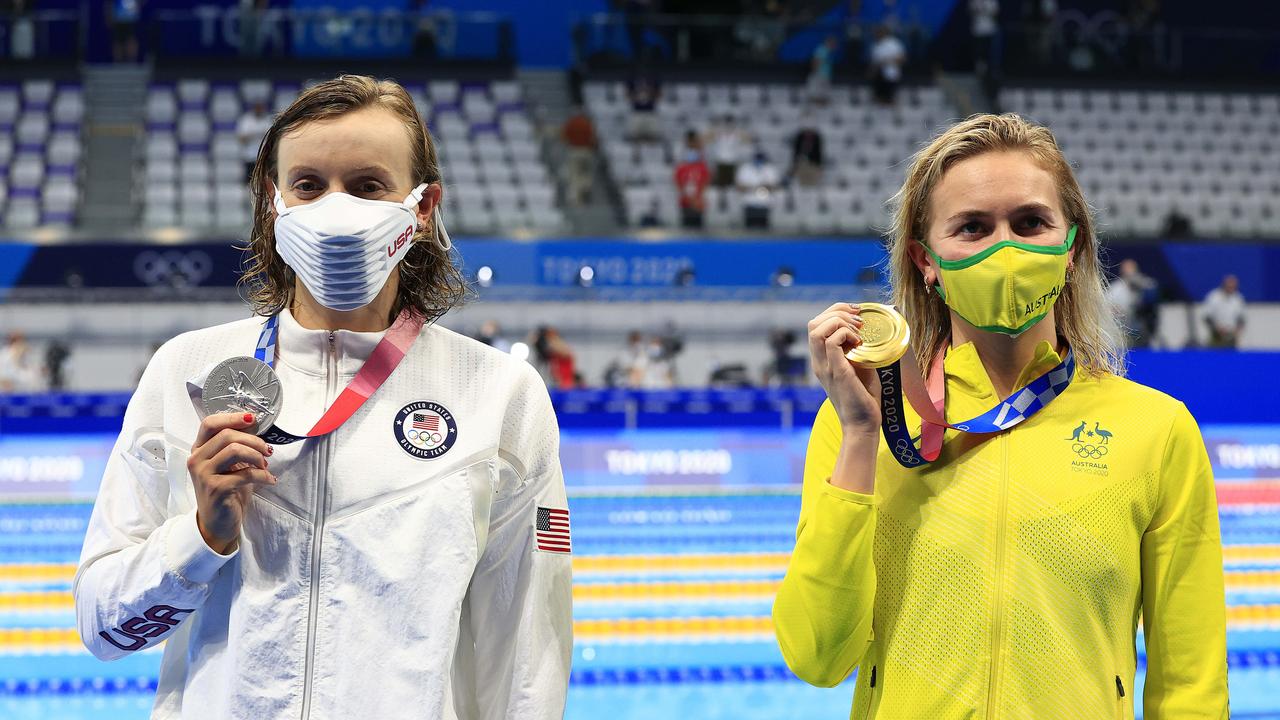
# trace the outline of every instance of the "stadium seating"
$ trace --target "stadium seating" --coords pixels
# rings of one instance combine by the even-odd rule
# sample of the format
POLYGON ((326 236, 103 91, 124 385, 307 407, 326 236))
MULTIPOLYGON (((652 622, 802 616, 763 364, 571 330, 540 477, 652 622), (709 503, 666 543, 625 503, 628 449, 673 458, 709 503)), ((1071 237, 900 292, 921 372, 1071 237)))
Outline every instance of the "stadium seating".
MULTIPOLYGON (((519 84, 507 81, 479 83, 438 80, 425 84, 405 84, 437 141, 446 190, 446 219, 452 229, 467 232, 509 231, 524 228, 551 231, 563 229, 564 218, 556 203, 554 184, 540 155, 539 141, 523 103, 519 84)), ((299 85, 256 79, 226 84, 186 78, 175 83, 155 83, 150 88, 146 111, 146 138, 142 145, 137 187, 143 205, 143 226, 160 227, 180 224, 187 227, 240 229, 249 224, 251 211, 236 124, 253 102, 262 101, 275 111, 284 110, 297 96, 299 85)))
MULTIPOLYGON (((1280 95, 1014 88, 1001 92, 1001 107, 1051 126, 1076 169, 1088 200, 1098 209, 1103 231, 1118 236, 1153 236, 1162 233, 1173 209, 1186 216, 1198 236, 1280 237, 1280 209, 1272 200, 1280 189, 1280 95)), ((888 224, 884 203, 899 185, 906 159, 926 140, 957 116, 937 88, 904 88, 898 108, 882 108, 871 103, 864 88, 836 88, 827 107, 807 106, 800 87, 788 85, 675 84, 665 88, 658 110, 665 142, 658 145, 633 143, 625 138, 630 110, 622 83, 592 82, 584 89, 587 105, 600 130, 607 163, 621 192, 628 224, 677 225, 678 209, 672 174, 684 133, 691 128, 706 133, 713 119, 731 113, 785 174, 791 158, 791 137, 806 124, 822 134, 826 158, 823 184, 816 188, 786 187, 772 198, 772 227, 775 231, 814 233, 879 231, 888 224)), ((737 190, 709 188, 705 222, 711 230, 730 230, 742 227, 741 201, 737 190)))
POLYGON ((1051 126, 1076 171, 1089 201, 1099 209, 1103 231, 1122 236, 1147 236, 1161 233, 1172 210, 1186 216, 1197 235, 1232 237, 1280 237, 1280 209, 1274 201, 1280 186, 1280 95, 1141 91, 1036 89, 1010 88, 1001 93, 1001 106, 1051 126))
MULTIPOLYGON (((784 84, 709 84, 677 83, 664 88, 658 111, 664 142, 659 144, 638 144, 626 139, 630 110, 623 82, 588 82, 583 95, 600 135, 607 164, 621 190, 627 223, 635 226, 656 217, 663 226, 676 226, 679 212, 673 178, 675 162, 688 129, 706 134, 714 119, 731 114, 783 174, 789 169, 794 135, 803 127, 814 127, 822 135, 826 165, 821 185, 813 187, 790 186, 772 196, 771 226, 775 231, 820 234, 836 232, 862 232, 883 228, 888 219, 884 203, 901 181, 903 159, 955 115, 937 87, 909 87, 902 90, 898 107, 888 108, 872 104, 867 87, 836 87, 825 106, 808 105, 801 86, 784 84)), ((712 230, 728 230, 742 227, 741 199, 737 190, 709 188, 705 225, 712 230)))
POLYGON ((74 223, 80 200, 79 187, 82 125, 84 109, 83 95, 79 84, 57 82, 46 79, 31 79, 18 84, 0 84, 0 225, 12 229, 29 229, 38 226, 64 227, 74 223))

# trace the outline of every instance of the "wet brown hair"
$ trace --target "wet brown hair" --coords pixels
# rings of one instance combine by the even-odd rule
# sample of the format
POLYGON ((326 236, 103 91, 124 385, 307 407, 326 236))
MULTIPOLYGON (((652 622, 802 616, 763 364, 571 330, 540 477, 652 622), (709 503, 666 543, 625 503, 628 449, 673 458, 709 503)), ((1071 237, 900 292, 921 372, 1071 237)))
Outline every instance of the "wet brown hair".
MULTIPOLYGON (((278 114, 264 137, 249 181, 253 200, 253 223, 240 284, 246 289, 247 298, 257 315, 271 316, 290 306, 294 298, 295 273, 275 250, 273 200, 268 181, 278 184, 277 148, 281 137, 310 122, 330 119, 365 108, 380 107, 390 111, 403 122, 411 144, 411 188, 423 183, 444 185, 435 146, 409 93, 397 82, 358 75, 342 75, 304 90, 286 110, 278 114)), ((441 249, 433 239, 438 230, 433 219, 415 233, 413 244, 397 267, 400 283, 389 321, 407 308, 432 322, 468 298, 468 288, 451 253, 441 249)))

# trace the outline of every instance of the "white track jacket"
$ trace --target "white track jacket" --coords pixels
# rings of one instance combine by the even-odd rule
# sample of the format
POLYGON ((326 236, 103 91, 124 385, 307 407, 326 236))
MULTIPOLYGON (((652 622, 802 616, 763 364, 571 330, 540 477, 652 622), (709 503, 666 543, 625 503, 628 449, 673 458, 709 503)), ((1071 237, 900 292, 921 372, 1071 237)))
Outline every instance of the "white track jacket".
MULTIPOLYGON (((199 423, 184 383, 218 360, 252 354, 264 319, 252 318, 181 335, 163 346, 151 360, 129 405, 92 514, 74 587, 78 628, 85 645, 100 659, 114 659, 166 641, 153 718, 279 720, 560 718, 563 713, 572 651, 571 578, 565 491, 558 456, 558 429, 546 388, 532 366, 436 325, 429 323, 400 365, 362 408, 331 435, 277 447, 268 462, 279 484, 258 489, 247 512, 236 552, 222 556, 207 546, 198 530, 193 485, 185 466, 199 423)), ((360 368, 384 333, 305 330, 286 312, 281 315, 276 364, 285 399, 277 425, 296 434, 306 432, 360 368)))

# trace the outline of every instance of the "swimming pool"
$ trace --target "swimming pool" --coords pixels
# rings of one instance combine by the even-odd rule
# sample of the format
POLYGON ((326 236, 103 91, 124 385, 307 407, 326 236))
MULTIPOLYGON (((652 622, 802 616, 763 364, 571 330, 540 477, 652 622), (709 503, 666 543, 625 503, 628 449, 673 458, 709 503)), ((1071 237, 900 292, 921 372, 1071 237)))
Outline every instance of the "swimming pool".
MULTIPOLYGON (((851 680, 834 689, 815 689, 795 679, 785 667, 773 639, 769 608, 793 543, 799 489, 787 483, 656 485, 593 482, 567 457, 575 542, 575 649, 567 718, 571 720, 662 718, 847 718, 854 685, 851 680)), ((75 629, 70 587, 91 502, 83 500, 59 502, 0 502, 0 717, 22 720, 133 720, 148 717, 161 654, 147 650, 113 663, 100 663, 81 648, 75 629)), ((1220 468, 1219 497, 1226 566, 1231 704, 1234 718, 1280 717, 1280 481, 1220 468)), ((569 453, 585 440, 570 437, 569 453)))

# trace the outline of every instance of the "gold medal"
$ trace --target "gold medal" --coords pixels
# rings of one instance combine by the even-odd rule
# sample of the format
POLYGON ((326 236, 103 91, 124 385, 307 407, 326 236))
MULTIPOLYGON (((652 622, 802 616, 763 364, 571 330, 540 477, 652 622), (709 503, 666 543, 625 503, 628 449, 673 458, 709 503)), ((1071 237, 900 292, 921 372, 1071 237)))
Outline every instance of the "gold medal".
POLYGON ((860 333, 863 342, 846 353, 846 358, 856 365, 866 368, 878 368, 890 365, 903 356, 908 350, 910 334, 906 320, 894 307, 884 304, 867 302, 857 304, 863 323, 860 333))

